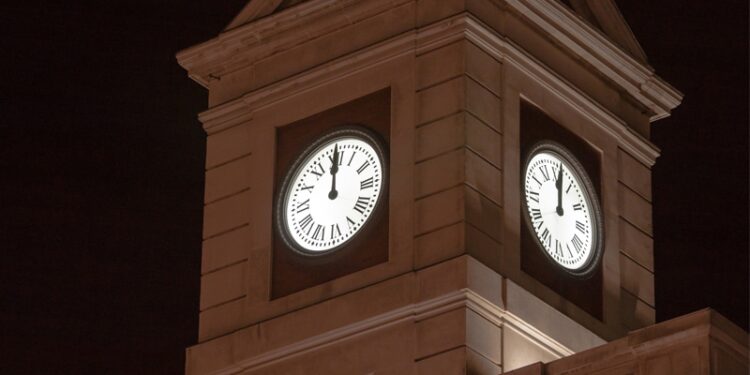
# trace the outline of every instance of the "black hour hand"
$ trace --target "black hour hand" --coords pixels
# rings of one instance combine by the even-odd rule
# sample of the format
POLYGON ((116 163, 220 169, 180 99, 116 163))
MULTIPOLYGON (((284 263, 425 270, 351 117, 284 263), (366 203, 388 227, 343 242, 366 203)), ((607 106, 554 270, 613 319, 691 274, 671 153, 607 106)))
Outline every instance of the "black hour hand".
POLYGON ((338 195, 336 188, 336 175, 338 171, 339 158, 339 154, 337 144, 334 144, 334 148, 332 164, 330 170, 332 177, 332 184, 331 189, 328 195, 329 199, 334 200, 338 195))
POLYGON ((556 209, 557 214, 561 216, 565 213, 564 212, 562 205, 562 201, 563 179, 563 168, 562 163, 560 163, 559 168, 558 174, 556 182, 556 186, 558 195, 558 201, 556 209))

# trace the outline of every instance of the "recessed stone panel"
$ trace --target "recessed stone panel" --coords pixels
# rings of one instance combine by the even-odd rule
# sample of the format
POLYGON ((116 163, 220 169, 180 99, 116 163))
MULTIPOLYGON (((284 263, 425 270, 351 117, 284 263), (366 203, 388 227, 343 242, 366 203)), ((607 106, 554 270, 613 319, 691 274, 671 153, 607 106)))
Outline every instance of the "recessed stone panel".
POLYGON ((465 115, 465 124, 466 142, 467 146, 498 169, 502 169, 502 136, 497 130, 492 128, 478 120, 471 114, 465 115))
POLYGON ((485 197, 499 206, 502 206, 502 174, 499 169, 471 150, 467 150, 464 154, 465 174, 466 183, 479 192, 485 197))
POLYGON ((245 191, 235 195, 207 204, 204 208, 204 218, 203 237, 206 239, 224 232, 235 229, 248 224, 251 207, 250 204, 250 191, 245 191))
POLYGON ((454 257, 463 253, 465 248, 465 222, 460 222, 420 236, 415 238, 415 253, 414 268, 419 269, 454 257))
POLYGON ((643 301, 651 306, 655 305, 654 288, 654 275, 649 271, 633 261, 633 260, 624 255, 620 255, 621 283, 623 288, 643 301))
POLYGON ((653 239, 627 221, 619 219, 619 228, 620 247, 622 252, 645 268, 652 272, 654 271, 653 239))
POLYGON ((199 313, 199 320, 198 341, 203 342, 236 330, 236 327, 241 326, 246 302, 244 299, 238 299, 209 308, 199 313))
POLYGON ((466 114, 462 112, 422 126, 416 129, 416 133, 415 158, 417 162, 454 150, 463 146, 465 143, 464 119, 466 118, 466 114))
POLYGON ((467 154, 466 150, 462 148, 435 157, 416 164, 414 178, 416 199, 418 198, 454 187, 464 182, 466 170, 464 165, 468 165, 467 154))
POLYGON ((459 186, 426 197, 416 201, 415 205, 416 235, 428 232, 446 226, 456 223, 464 219, 464 186, 459 186))
POLYGON ((203 242, 201 268, 201 273, 204 274, 225 266, 247 259, 249 250, 251 243, 250 239, 251 229, 249 226, 245 226, 208 239, 203 242))
POLYGON ((360 21, 297 46, 269 56, 255 63, 256 72, 263 72, 255 75, 254 87, 260 87, 287 77, 362 48, 369 46, 377 42, 413 28, 415 5, 411 3, 406 3, 360 21))
POLYGON ((216 305, 243 297, 246 291, 245 275, 246 267, 245 261, 207 274, 201 277, 201 283, 200 306, 201 311, 205 310, 216 305))
POLYGON ((434 85, 462 75, 466 73, 465 66, 466 42, 460 41, 435 49, 417 57, 416 64, 417 73, 416 78, 416 88, 420 90, 426 87, 434 85))
POLYGON ((642 197, 627 187, 621 184, 618 188, 618 196, 620 216, 650 236, 653 236, 652 210, 651 204, 642 197))
POLYGON ((245 156, 215 167, 206 171, 205 181, 204 200, 207 203, 229 196, 250 188, 250 156, 245 156))
POLYGON ((626 290, 623 290, 620 295, 621 307, 620 306, 623 323, 628 329, 633 330, 642 328, 652 324, 655 322, 655 311, 654 307, 650 306, 626 290))
POLYGON ((651 186, 652 186, 651 170, 647 167, 639 162, 626 152, 621 149, 618 149, 618 177, 619 181, 626 185, 631 189, 636 192, 648 201, 652 200, 651 186))
POLYGON ((425 124, 457 113, 465 108, 465 101, 466 96, 465 87, 465 77, 461 76, 428 88, 417 93, 417 124, 425 124))
POLYGON ((249 155, 252 151, 250 147, 249 129, 244 125, 239 125, 208 135, 206 143, 206 169, 210 169, 222 164, 241 157, 249 155))

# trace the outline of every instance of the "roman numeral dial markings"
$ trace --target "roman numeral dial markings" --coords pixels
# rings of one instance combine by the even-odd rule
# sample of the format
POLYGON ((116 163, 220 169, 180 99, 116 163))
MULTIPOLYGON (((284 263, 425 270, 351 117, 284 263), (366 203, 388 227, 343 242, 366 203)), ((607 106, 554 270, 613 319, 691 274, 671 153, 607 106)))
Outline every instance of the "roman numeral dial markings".
POLYGON ((346 129, 331 132, 337 136, 324 136, 306 148, 306 154, 302 155, 292 164, 279 194, 278 207, 279 219, 279 230, 285 242, 294 249, 305 254, 324 253, 341 247, 367 227, 374 212, 384 200, 386 169, 382 149, 377 140, 368 133, 356 130, 346 129))
POLYGON ((532 244, 545 253, 549 259, 566 270, 575 273, 590 266, 593 255, 601 251, 597 246, 598 237, 601 233, 597 223, 598 208, 592 209, 596 199, 585 171, 572 154, 558 145, 540 143, 531 148, 524 165, 522 178, 523 186, 523 214, 531 236, 537 238, 532 244))
POLYGON ((360 184, 360 190, 368 189, 373 187, 373 177, 370 177, 366 179, 361 181, 360 184))
POLYGON ((308 198, 302 202, 298 203, 297 207, 297 211, 296 211, 298 214, 309 209, 310 208, 309 201, 310 203, 310 199, 308 198))
POLYGON ((358 197, 353 209, 363 215, 368 208, 368 205, 370 201, 370 197, 358 197))

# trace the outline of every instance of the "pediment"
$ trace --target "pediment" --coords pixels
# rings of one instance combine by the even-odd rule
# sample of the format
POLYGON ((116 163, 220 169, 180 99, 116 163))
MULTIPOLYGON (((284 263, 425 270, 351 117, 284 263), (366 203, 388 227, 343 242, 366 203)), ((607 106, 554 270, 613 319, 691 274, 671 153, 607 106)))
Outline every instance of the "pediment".
POLYGON ((225 31, 235 28, 274 13, 309 0, 250 0, 245 6, 225 28, 225 31))
POLYGON ((615 43, 629 53, 632 57, 641 62, 646 63, 647 57, 628 24, 627 23, 614 0, 558 0, 561 2, 592 26, 606 35, 615 43))
MULTIPOLYGON (((634 58, 643 63, 647 63, 647 57, 632 31, 619 10, 615 0, 556 0, 561 2, 592 26, 606 35, 614 42, 626 51, 634 58)), ((245 6, 225 28, 225 31, 232 29, 309 0, 251 0, 245 6)))

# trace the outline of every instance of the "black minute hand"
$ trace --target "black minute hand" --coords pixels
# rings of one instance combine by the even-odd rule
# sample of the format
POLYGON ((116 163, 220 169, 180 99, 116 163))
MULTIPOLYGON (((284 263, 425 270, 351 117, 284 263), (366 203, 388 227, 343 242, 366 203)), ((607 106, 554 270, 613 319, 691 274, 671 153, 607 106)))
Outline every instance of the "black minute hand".
POLYGON ((557 214, 561 217, 564 213, 562 205, 562 201, 563 179, 563 167, 561 162, 560 162, 558 174, 556 183, 556 187, 558 192, 558 203, 556 209, 557 214))
POLYGON ((332 176, 332 183, 331 190, 328 195, 329 199, 333 200, 337 198, 338 193, 336 189, 336 175, 338 171, 339 157, 339 152, 336 143, 334 146, 332 165, 330 169, 330 172, 332 176))

